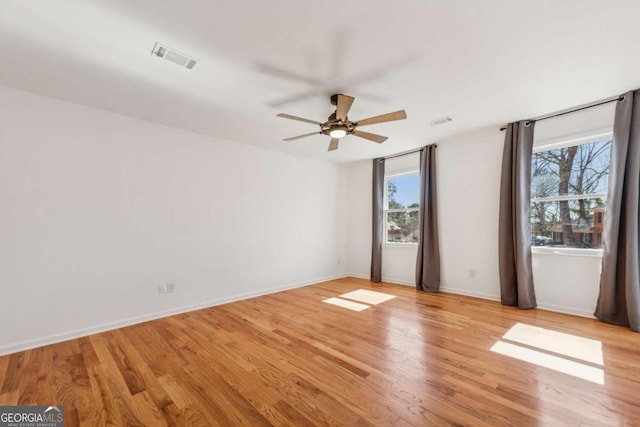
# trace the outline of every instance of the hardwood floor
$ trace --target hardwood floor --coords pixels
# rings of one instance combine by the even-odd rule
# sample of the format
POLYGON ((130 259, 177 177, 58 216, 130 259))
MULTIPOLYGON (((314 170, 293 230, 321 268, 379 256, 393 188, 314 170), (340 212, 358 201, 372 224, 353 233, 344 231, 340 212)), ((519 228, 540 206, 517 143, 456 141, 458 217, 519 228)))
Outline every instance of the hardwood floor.
POLYGON ((592 320, 539 310, 521 311, 489 301, 456 295, 419 293, 409 287, 374 283, 362 279, 347 278, 179 315, 66 342, 0 357, 0 405, 65 405, 66 425, 230 425, 294 425, 397 425, 402 426, 449 425, 497 426, 502 425, 640 425, 640 334, 592 320), (584 361, 574 354, 564 356, 502 338, 517 322, 598 341, 602 343, 603 365, 584 361), (603 385, 489 350, 499 341, 516 344, 530 352, 538 352, 603 372, 603 385), (359 288, 393 294, 397 297, 359 312, 321 302, 359 288))

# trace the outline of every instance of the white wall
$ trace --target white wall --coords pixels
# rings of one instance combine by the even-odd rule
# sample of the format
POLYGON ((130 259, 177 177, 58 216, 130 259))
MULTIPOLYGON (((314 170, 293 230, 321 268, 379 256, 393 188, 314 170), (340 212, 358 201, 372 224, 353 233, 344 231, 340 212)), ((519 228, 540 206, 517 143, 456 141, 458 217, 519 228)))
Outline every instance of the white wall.
POLYGON ((350 163, 348 167, 348 219, 347 270, 350 275, 370 279, 372 222, 372 161, 368 160, 350 163))
POLYGON ((346 272, 347 167, 212 138, 119 115, 0 87, 0 201, 0 339, 0 354, 193 308, 341 276, 346 272), (157 284, 175 283, 175 294, 157 294, 157 284))
MULTIPOLYGON (((498 250, 498 218, 500 175, 504 135, 496 125, 438 142, 437 155, 438 205, 442 277, 441 290, 491 299, 499 299, 498 250)), ((586 316, 592 316, 597 299, 601 257, 590 255, 533 253, 533 267, 538 307, 586 316)), ((350 250, 368 250, 367 256, 350 257, 349 271, 356 276, 369 277, 371 229, 371 168, 369 163, 361 162, 350 166, 350 250), (360 193, 370 195, 366 198, 352 196, 360 193), (357 225, 366 220, 368 228, 357 225)), ((600 129, 612 125, 614 104, 536 123, 536 145, 563 137, 600 129)), ((387 248, 383 252, 383 280, 403 284, 413 284, 416 251, 411 248, 387 248)))
POLYGON ((495 126, 466 134, 454 139, 438 143, 437 155, 438 203, 438 216, 440 228, 440 244, 442 264, 442 290, 492 299, 499 299, 498 260, 498 214, 501 160, 504 134, 495 126))
POLYGON ((575 314, 587 317, 592 317, 595 310, 599 289, 599 282, 601 267, 601 256, 537 253, 533 253, 532 258, 536 296, 539 307, 557 311, 575 314))

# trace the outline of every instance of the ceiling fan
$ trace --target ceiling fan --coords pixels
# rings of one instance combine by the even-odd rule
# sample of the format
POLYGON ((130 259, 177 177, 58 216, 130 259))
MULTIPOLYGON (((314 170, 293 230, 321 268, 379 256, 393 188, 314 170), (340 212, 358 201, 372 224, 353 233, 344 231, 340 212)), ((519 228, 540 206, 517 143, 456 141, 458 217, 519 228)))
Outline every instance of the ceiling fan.
POLYGON ((331 96, 331 104, 337 107, 335 112, 331 114, 326 122, 320 122, 282 113, 276 115, 280 117, 295 120, 318 125, 321 130, 314 132, 284 139, 284 141, 291 141, 319 134, 327 135, 332 137, 327 151, 337 150, 340 138, 350 134, 379 143, 386 141, 388 137, 357 130, 358 127, 374 124, 398 120, 406 119, 406 112, 402 110, 373 117, 357 121, 352 121, 348 119, 347 115, 355 98, 341 94, 336 94, 331 96))

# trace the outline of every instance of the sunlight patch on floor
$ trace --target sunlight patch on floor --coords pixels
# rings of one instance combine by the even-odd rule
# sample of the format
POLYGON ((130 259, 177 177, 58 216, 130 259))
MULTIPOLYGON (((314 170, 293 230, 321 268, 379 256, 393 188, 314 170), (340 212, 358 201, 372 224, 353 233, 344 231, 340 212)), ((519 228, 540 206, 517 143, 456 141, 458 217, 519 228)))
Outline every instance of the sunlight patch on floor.
POLYGON ((341 298, 345 298, 356 301, 372 305, 376 305, 389 300, 395 298, 395 295, 393 295, 364 289, 361 289, 344 294, 340 295, 341 298))
POLYGON ((603 369, 595 365, 603 366, 603 358, 602 345, 600 341, 590 339, 521 323, 518 323, 503 335, 503 339, 514 342, 498 341, 491 347, 491 351, 563 373, 602 385, 605 383, 603 369), (587 363, 579 362, 571 359, 581 360, 587 363))
POLYGON ((595 364, 603 365, 602 345, 600 341, 590 339, 521 323, 517 323, 502 337, 505 339, 549 351, 595 364))
POLYGON ((394 298, 397 296, 384 293, 363 289, 357 290, 343 294, 338 297, 334 297, 324 300, 323 302, 331 304, 356 311, 362 311, 373 306, 394 298))
POLYGON ((498 341, 490 350, 495 352, 550 369, 570 375, 602 385, 604 384, 604 372, 602 369, 576 362, 556 356, 501 341, 498 341))
POLYGON ((352 310, 357 311, 362 311, 370 307, 369 305, 359 303, 339 298, 334 297, 322 301, 325 303, 331 304, 352 310))

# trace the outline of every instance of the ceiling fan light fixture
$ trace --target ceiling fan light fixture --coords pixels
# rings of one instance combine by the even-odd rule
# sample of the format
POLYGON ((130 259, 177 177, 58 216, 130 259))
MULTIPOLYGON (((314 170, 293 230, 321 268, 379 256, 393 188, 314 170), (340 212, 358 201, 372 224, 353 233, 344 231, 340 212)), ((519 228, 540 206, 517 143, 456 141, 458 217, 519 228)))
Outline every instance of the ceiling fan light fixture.
POLYGON ((329 134, 332 138, 336 138, 339 139, 345 136, 346 136, 348 130, 346 127, 342 126, 335 126, 330 130, 329 134))
POLYGON ((378 143, 382 143, 386 141, 388 137, 359 130, 357 127, 406 119, 406 114, 405 110, 401 110, 372 117, 357 121, 348 120, 348 113, 355 98, 342 94, 336 94, 331 97, 331 103, 336 106, 335 112, 331 114, 325 122, 320 122, 304 118, 282 113, 277 114, 278 117, 299 121, 312 124, 319 126, 319 131, 284 139, 284 141, 292 141, 318 134, 329 135, 331 139, 328 151, 333 151, 338 149, 339 145, 339 140, 347 135, 351 135, 378 143))

